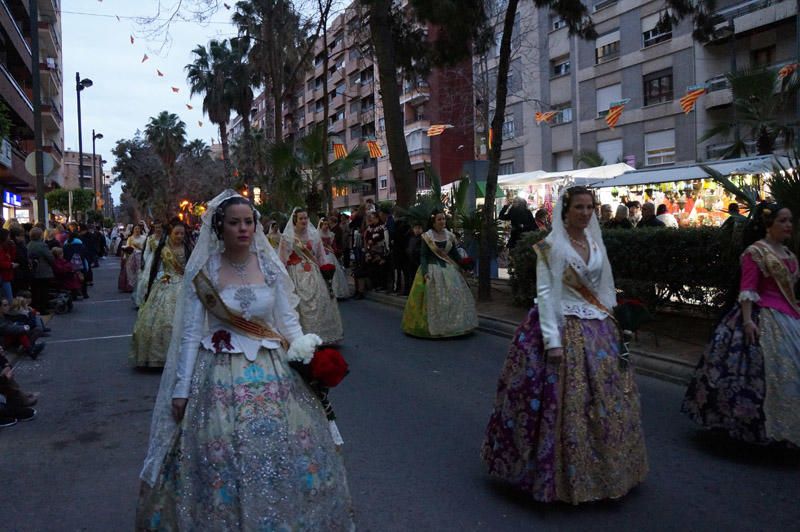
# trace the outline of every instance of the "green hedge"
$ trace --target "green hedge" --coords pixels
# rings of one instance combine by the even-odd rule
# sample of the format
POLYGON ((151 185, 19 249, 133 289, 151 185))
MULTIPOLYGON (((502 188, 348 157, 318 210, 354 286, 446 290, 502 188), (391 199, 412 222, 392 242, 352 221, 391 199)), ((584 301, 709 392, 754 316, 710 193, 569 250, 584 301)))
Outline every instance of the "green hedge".
MULTIPOLYGON (((738 275, 738 253, 731 253, 728 241, 717 228, 677 229, 645 228, 632 230, 618 229, 604 231, 604 240, 612 267, 617 287, 625 292, 626 297, 641 299, 652 308, 675 302, 696 305, 706 310, 717 308, 728 300, 738 275)), ((547 234, 539 232, 525 234, 513 251, 510 273, 515 303, 525 306, 530 305, 536 294, 536 256, 532 246, 547 234)))

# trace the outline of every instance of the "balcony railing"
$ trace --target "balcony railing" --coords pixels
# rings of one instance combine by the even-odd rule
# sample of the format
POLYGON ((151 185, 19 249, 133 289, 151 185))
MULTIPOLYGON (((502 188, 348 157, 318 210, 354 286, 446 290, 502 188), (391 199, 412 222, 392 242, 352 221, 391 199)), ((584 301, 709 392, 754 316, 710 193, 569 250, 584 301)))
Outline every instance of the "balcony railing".
POLYGON ((759 10, 774 4, 778 4, 782 0, 749 0, 739 4, 717 10, 713 16, 713 23, 718 24, 728 20, 736 18, 759 10))
POLYGON ((422 156, 430 155, 432 149, 428 148, 418 148, 420 149, 409 150, 409 157, 422 156))

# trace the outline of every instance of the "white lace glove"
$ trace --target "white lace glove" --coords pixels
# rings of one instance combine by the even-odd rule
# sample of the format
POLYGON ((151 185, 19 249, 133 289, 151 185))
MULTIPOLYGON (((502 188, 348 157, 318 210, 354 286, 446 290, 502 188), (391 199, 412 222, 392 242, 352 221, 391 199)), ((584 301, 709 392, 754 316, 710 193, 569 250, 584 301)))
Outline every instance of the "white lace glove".
POLYGON ((307 334, 295 339, 291 344, 288 351, 288 357, 289 361, 298 361, 304 364, 310 363, 313 358, 316 348, 323 343, 322 339, 316 334, 307 334))

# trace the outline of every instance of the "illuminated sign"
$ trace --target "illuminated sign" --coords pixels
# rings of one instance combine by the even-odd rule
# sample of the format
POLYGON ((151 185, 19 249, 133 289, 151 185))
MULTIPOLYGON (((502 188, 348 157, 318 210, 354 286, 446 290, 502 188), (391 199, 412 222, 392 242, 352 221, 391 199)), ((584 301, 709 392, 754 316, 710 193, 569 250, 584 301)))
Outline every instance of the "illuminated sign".
POLYGON ((3 199, 3 203, 8 206, 21 207, 22 205, 21 201, 19 196, 13 193, 8 191, 4 191, 3 199))

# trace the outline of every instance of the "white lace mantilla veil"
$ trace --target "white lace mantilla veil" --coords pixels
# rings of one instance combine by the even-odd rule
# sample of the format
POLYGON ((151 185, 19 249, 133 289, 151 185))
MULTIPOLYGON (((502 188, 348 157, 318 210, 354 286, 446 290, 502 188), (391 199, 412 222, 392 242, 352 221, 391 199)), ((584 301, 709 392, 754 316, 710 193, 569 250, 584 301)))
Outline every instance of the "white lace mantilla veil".
MULTIPOLYGON (((290 250, 293 249, 294 241, 296 234, 294 220, 294 216, 296 212, 302 208, 294 207, 281 237, 286 240, 290 250)), ((319 231, 309 221, 306 234, 308 240, 312 241, 315 245, 321 242, 319 231)))
MULTIPOLYGON (((552 217, 552 230, 545 240, 550 246, 549 258, 551 291, 550 296, 553 308, 561 309, 563 285, 563 277, 567 262, 567 256, 572 247, 562 216, 565 199, 565 195, 570 189, 565 187, 560 193, 552 217)), ((585 231, 590 241, 595 243, 602 257, 603 265, 600 283, 597 296, 601 303, 608 309, 613 309, 616 305, 616 291, 612 271, 603 240, 599 222, 595 213, 593 213, 589 224, 585 231)), ((557 318, 562 325, 564 319, 563 312, 556 312, 557 318)))
MULTIPOLYGON (((186 264, 182 289, 177 301, 171 340, 153 414, 148 451, 140 477, 151 486, 155 484, 164 459, 171 445, 177 425, 171 414, 171 402, 177 374, 177 366, 184 327, 185 306, 189 295, 194 291, 193 280, 200 271, 204 269, 211 258, 221 253, 224 248, 223 244, 218 238, 212 226, 212 217, 219 206, 226 200, 233 197, 244 197, 228 188, 208 203, 206 211, 202 217, 202 227, 193 251, 186 264)), ((284 266, 267 240, 260 223, 256 220, 256 230, 251 249, 257 255, 260 267, 269 283, 275 282, 282 293, 277 297, 286 297, 293 309, 299 302, 293 284, 284 266)))

